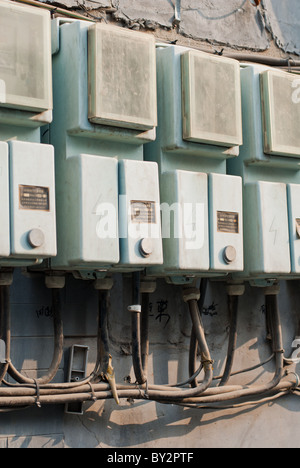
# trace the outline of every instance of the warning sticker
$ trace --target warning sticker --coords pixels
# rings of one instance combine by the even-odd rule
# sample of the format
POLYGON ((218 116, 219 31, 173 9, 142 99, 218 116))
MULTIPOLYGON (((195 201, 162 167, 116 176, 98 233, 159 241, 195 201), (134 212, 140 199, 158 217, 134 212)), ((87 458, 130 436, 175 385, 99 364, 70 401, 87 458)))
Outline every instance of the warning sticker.
POLYGON ((50 209, 49 188, 45 187, 31 186, 19 185, 19 201, 20 209, 25 210, 30 210, 49 211, 50 209))
POLYGON ((239 233, 239 213, 233 212, 231 212, 217 211, 217 228, 218 232, 231 233, 239 233))
POLYGON ((155 224, 156 222, 155 202, 149 201, 131 201, 131 218, 132 222, 137 223, 155 224))

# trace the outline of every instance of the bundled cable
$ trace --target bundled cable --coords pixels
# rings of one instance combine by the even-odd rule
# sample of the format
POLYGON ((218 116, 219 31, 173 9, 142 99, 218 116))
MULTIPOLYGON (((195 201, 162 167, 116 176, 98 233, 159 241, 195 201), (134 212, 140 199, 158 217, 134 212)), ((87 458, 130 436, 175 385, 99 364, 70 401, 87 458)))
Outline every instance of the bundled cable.
MULTIPOLYGON (((47 383, 37 380, 0 388, 0 411, 34 405, 57 404, 111 399, 115 398, 117 402, 122 399, 145 399, 162 403, 205 409, 210 408, 218 409, 237 408, 247 405, 257 405, 268 401, 272 401, 290 392, 296 393, 300 391, 299 386, 300 379, 296 374, 291 372, 285 379, 282 333, 277 295, 266 295, 266 307, 272 343, 272 349, 276 366, 273 378, 267 383, 259 385, 224 385, 213 388, 213 364, 205 336, 204 328, 199 310, 199 304, 200 294, 198 289, 184 289, 183 296, 189 311, 204 373, 204 378, 196 387, 190 384, 196 376, 192 375, 187 381, 173 386, 167 385, 153 385, 147 381, 147 359, 149 350, 148 327, 148 320, 144 317, 144 325, 138 320, 133 320, 133 339, 135 343, 133 359, 136 376, 146 381, 132 384, 119 384, 108 380, 108 383, 99 381, 101 364, 109 355, 109 363, 111 364, 108 333, 108 293, 101 293, 99 298, 98 352, 94 371, 88 378, 76 383, 47 383)), ((9 301, 8 290, 1 289, 1 319, 3 319, 3 312, 7 307, 9 301)), ((233 317, 232 339, 229 340, 229 351, 235 350, 236 326, 236 318, 233 317)), ((139 306, 139 276, 134 277, 134 298, 139 306)), ((226 371, 223 375, 223 381, 227 381, 232 372, 232 359, 227 359, 226 371)), ((233 300, 230 306, 233 313, 237 315, 237 302, 233 300)), ((147 302, 150 298, 145 296, 142 309, 148 310, 147 302)), ((139 318, 141 311, 132 313, 139 318)), ((9 337, 9 327, 4 327, 9 337)), ((59 308, 59 302, 54 302, 55 307, 59 308)))

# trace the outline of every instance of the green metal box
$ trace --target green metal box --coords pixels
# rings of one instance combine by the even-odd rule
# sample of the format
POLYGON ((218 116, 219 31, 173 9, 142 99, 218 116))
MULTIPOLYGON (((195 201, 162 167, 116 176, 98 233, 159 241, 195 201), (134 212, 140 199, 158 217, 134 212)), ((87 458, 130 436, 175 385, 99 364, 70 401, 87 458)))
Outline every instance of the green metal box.
POLYGON ((61 161, 57 166, 56 176, 57 194, 57 219, 58 241, 58 256, 52 260, 52 268, 57 269, 84 270, 89 269, 99 269, 110 266, 119 262, 118 213, 118 160, 111 158, 102 157, 95 155, 82 154, 70 158, 66 161, 61 161), (64 172, 60 170, 60 164, 64 163, 64 172))
POLYGON ((57 252, 56 233, 56 212, 55 189, 54 160, 54 151, 52 146, 26 142, 10 141, 9 145, 10 177, 10 192, 11 202, 10 207, 11 229, 11 254, 13 258, 32 259, 42 259, 55 256, 57 252))
POLYGON ((245 261, 246 269, 245 274, 253 278, 258 277, 275 278, 282 275, 289 275, 291 271, 289 233, 286 184, 282 183, 259 181, 258 182, 246 183, 244 191, 244 200, 245 204, 244 215, 245 219, 244 230, 246 239, 245 252, 245 261))
POLYGON ((134 265, 139 266, 159 265, 163 263, 160 210, 160 202, 158 172, 157 164, 152 162, 125 160, 119 161, 119 225, 120 247, 120 265, 126 266, 130 266, 134 265))

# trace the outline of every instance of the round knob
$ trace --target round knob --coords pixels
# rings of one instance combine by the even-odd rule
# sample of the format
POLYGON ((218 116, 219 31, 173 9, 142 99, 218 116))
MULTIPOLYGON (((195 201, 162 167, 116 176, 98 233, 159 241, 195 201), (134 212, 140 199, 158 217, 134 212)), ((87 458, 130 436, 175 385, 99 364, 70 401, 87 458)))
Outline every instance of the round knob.
POLYGON ((152 241, 152 240, 148 238, 145 238, 141 240, 139 246, 139 250, 141 255, 146 258, 150 256, 152 253, 153 248, 152 241))
POLYGON ((28 234, 28 241, 32 248, 38 248, 42 246, 43 245, 45 241, 45 237, 43 231, 39 229, 32 229, 28 234))
POLYGON ((231 246, 226 246, 223 253, 223 258, 225 262, 225 263, 229 264, 233 262, 236 258, 236 251, 235 247, 231 246))

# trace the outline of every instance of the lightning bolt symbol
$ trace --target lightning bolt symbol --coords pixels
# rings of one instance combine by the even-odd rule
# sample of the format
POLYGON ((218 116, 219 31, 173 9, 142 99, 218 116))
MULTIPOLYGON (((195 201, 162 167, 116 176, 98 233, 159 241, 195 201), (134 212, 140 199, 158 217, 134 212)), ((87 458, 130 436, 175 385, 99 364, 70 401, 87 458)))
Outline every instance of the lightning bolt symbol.
POLYGON ((274 233, 274 245, 276 244, 278 229, 275 229, 274 224, 275 226, 275 222, 276 218, 275 216, 274 218, 271 225, 269 232, 272 233, 274 233))

